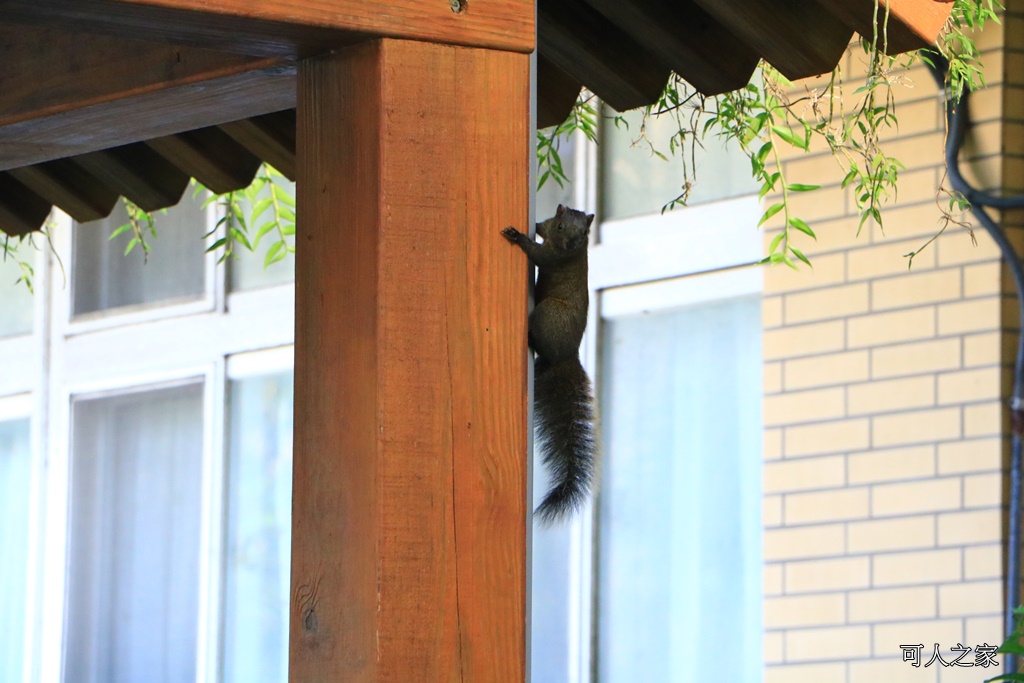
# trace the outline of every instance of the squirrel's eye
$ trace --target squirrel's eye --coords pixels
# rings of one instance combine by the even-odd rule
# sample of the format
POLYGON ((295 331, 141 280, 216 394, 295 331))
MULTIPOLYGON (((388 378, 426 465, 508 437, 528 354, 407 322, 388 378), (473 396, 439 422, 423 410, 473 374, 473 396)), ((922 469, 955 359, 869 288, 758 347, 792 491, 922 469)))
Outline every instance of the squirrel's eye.
POLYGON ((557 229, 561 231, 563 229, 563 225, 562 224, 558 224, 557 227, 557 229))

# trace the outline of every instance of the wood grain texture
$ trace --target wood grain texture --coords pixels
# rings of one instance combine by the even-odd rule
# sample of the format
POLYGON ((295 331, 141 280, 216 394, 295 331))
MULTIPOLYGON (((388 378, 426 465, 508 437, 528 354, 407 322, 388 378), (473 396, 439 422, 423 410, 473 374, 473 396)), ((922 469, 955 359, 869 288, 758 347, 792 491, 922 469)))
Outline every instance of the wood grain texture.
POLYGON ((0 169, 8 169, 89 152, 294 107, 295 62, 267 57, 257 58, 187 47, 5 24, 0 27, 0 62, 19 66, 0 71, 0 169))
POLYGON ((534 0, 471 0, 461 3, 462 11, 454 12, 450 0, 390 0, 386 3, 346 0, 3 0, 0 5, 7 22, 29 22, 72 30, 86 30, 113 34, 128 38, 177 42, 203 46, 215 45, 222 49, 253 55, 306 56, 370 37, 381 36, 414 39, 432 42, 530 52, 534 45, 534 0))
POLYGON ((7 173, 0 173, 0 232, 10 236, 24 235, 35 230, 44 222, 52 207, 50 203, 13 177, 7 173))
POLYGON ((119 197, 117 192, 91 175, 84 168, 70 160, 64 159, 12 170, 10 174, 52 204, 56 204, 78 222, 86 222, 103 218, 111 212, 119 197))
POLYGON ((394 682, 432 681, 523 682, 525 677, 526 475, 526 288, 524 258, 500 239, 500 228, 527 221, 529 61, 526 55, 385 39, 301 63, 299 80, 294 483, 290 681, 394 682))
POLYGON ((543 53, 539 52, 537 58, 537 128, 544 128, 562 123, 569 115, 580 94, 582 84, 559 68, 546 58, 543 53))
MULTIPOLYGON (((952 9, 953 3, 936 0, 881 0, 878 13, 879 37, 886 36, 885 48, 887 53, 894 54, 919 49, 934 44, 952 9), (886 21, 886 5, 890 14, 886 21)), ((843 20, 852 28, 866 38, 871 39, 874 34, 874 0, 818 0, 818 2, 843 20)))
POLYGON ((757 53, 691 0, 647 0, 639 1, 609 0, 587 0, 588 3, 636 40, 645 44, 666 64, 702 93, 712 95, 742 88, 748 83, 759 60, 757 53))
POLYGON ((149 140, 145 143, 188 175, 196 179, 206 187, 216 193, 221 194, 242 189, 250 184, 261 162, 258 158, 217 127, 207 127, 195 130, 149 140))
POLYGON ((853 30, 826 8, 819 4, 805 0, 752 0, 744 2, 724 2, 720 0, 693 0, 703 9, 734 35, 787 77, 794 80, 829 72, 835 67, 852 38, 853 30))
POLYGON ((538 50, 550 62, 573 78, 581 82, 605 102, 620 112, 656 102, 667 83, 670 67, 649 50, 648 46, 635 40, 618 26, 581 0, 547 0, 538 4, 538 50))
POLYGON ((218 127, 256 156, 268 163, 292 181, 296 180, 296 113, 294 109, 282 111, 224 124, 218 127))
POLYGON ((177 204, 188 184, 189 176, 142 142, 74 157, 72 162, 79 165, 99 181, 129 199, 143 209, 151 212, 177 204))

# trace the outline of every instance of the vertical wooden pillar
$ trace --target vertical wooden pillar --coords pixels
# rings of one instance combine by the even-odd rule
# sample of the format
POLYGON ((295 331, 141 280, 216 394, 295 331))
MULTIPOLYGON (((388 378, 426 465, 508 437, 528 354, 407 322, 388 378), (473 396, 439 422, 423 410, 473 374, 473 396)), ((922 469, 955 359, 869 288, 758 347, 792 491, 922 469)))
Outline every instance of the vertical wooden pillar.
POLYGON ((300 65, 298 108, 298 210, 295 363, 295 426, 290 680, 294 683, 363 682, 426 683, 462 681, 515 683, 525 676, 526 474, 526 272, 522 258, 498 233, 508 223, 526 229, 528 198, 528 55, 383 39, 300 65))

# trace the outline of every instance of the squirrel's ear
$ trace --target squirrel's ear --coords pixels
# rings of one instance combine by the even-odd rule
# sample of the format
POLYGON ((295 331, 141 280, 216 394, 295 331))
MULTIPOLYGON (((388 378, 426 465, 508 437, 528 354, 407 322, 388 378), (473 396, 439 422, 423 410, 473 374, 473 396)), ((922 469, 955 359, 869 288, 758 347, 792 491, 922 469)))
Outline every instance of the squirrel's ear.
POLYGON ((586 223, 588 230, 591 225, 596 215, 592 214, 588 214, 587 216, 586 214, 586 223))
POLYGON ((560 204, 557 206, 556 213, 556 217, 561 217, 565 211, 565 206, 564 206, 560 204))

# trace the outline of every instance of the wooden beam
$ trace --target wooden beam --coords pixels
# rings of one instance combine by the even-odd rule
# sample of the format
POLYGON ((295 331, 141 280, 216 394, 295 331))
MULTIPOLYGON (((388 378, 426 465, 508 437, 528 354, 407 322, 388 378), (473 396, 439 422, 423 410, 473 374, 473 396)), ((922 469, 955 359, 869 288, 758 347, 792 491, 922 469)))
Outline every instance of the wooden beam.
POLYGON ((789 79, 798 79, 829 72, 835 67, 852 38, 853 30, 826 8, 816 3, 803 0, 754 0, 747 2, 724 2, 720 0, 694 0, 698 5, 789 79))
POLYGON ((53 27, 109 33, 127 38, 179 42, 254 55, 299 56, 312 54, 370 37, 387 36, 440 43, 495 48, 529 53, 534 47, 534 0, 390 0, 385 4, 360 0, 191 0, 3 0, 3 18, 9 22, 32 22, 53 27))
POLYGON ((18 66, 0 71, 0 170, 56 159, 279 110, 294 107, 294 63, 276 58, 255 58, 190 47, 157 44, 119 38, 7 24, 0 26, 0 62, 18 66))
POLYGON ((560 124, 567 118, 581 92, 582 84, 559 68, 542 54, 538 54, 537 61, 537 128, 544 128, 560 124))
POLYGON ((218 127, 256 156, 268 163, 292 181, 296 180, 296 169, 295 156, 296 142, 295 138, 296 114, 294 109, 292 109, 224 124, 218 127))
POLYGON ((587 0, 587 2, 638 41, 648 45, 652 52, 695 88, 706 95, 718 94, 741 88, 748 83, 759 60, 757 53, 691 0, 644 0, 640 3, 621 0, 587 0))
POLYGON ((290 678, 291 682, 404 683, 415 681, 525 682, 526 471, 526 266, 521 255, 502 242, 501 227, 527 223, 529 139, 529 58, 525 55, 384 39, 301 63, 299 78, 295 370, 295 420, 290 678))
POLYGON ((189 176, 154 151, 142 142, 74 157, 73 162, 79 164, 101 181, 146 211, 154 211, 177 204, 189 182, 189 176))
POLYGON ((46 200, 62 209, 78 222, 86 222, 103 218, 111 212, 119 197, 116 191, 96 178, 81 166, 70 160, 66 159, 11 170, 9 173, 46 200))
POLYGON ((245 188, 250 184, 262 161, 217 127, 209 127, 149 140, 145 143, 188 175, 195 178, 214 193, 221 194, 245 188))
POLYGON ((620 112, 655 102, 667 84, 670 68, 648 50, 646 45, 638 42, 624 32, 616 25, 581 0, 547 0, 538 4, 538 51, 546 59, 573 78, 581 82, 605 102, 620 112))
POLYGON ((0 172, 0 231, 10 236, 19 236, 27 234, 39 228, 46 219, 52 208, 51 204, 9 174, 0 172))
MULTIPOLYGON (((878 12, 878 33, 880 42, 884 40, 885 50, 889 55, 919 49, 934 44, 953 7, 953 3, 936 0, 880 0, 878 12)), ((845 21, 848 25, 870 41, 874 34, 875 0, 817 0, 820 4, 845 21)))

